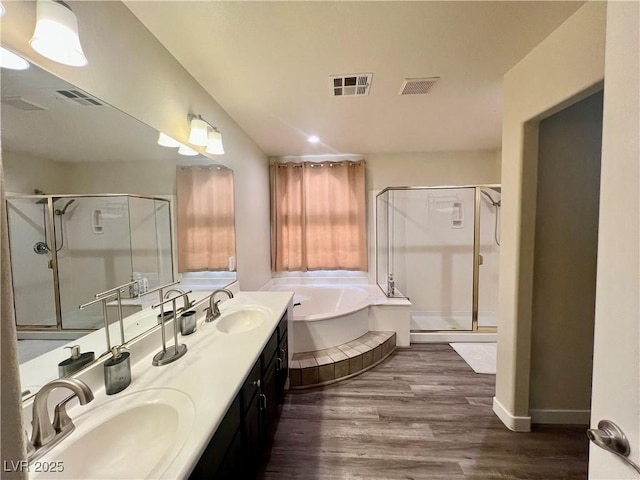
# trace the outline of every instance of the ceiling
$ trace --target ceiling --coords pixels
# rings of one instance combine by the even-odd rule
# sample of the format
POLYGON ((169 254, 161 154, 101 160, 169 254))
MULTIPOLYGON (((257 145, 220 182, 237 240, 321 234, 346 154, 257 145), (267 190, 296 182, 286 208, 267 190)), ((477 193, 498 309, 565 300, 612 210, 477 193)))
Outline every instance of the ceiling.
POLYGON ((186 157, 178 154, 176 149, 163 148, 157 144, 158 132, 147 125, 98 99, 100 106, 82 106, 65 98, 57 90, 68 90, 83 91, 36 66, 32 65, 24 71, 1 69, 2 90, 1 117, 3 150, 60 162, 159 161, 168 161, 176 163, 218 163, 200 155, 193 157, 186 157), (16 98, 38 106, 40 110, 24 110, 15 106, 16 98))
POLYGON ((124 1, 127 6, 170 52, 221 105, 269 156, 497 149, 501 143, 502 92, 501 87, 503 75, 581 6, 583 2, 507 1, 488 2, 430 1, 399 2, 369 1, 255 2, 233 1, 124 1), (354 73, 373 73, 369 96, 332 97, 329 76, 354 73), (429 94, 398 96, 404 78, 441 77, 429 94), (311 145, 306 138, 313 133, 321 142, 311 145))

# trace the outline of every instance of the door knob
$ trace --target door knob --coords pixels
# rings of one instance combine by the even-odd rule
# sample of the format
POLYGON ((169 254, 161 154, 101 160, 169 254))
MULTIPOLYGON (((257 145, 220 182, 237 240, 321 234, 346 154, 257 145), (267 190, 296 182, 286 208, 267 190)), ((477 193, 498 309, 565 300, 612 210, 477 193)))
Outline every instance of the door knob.
POLYGON ((624 461, 640 473, 640 467, 628 458, 630 451, 630 445, 623 431, 614 422, 607 420, 600 420, 597 429, 588 429, 587 432, 588 439, 601 448, 620 457, 624 461))

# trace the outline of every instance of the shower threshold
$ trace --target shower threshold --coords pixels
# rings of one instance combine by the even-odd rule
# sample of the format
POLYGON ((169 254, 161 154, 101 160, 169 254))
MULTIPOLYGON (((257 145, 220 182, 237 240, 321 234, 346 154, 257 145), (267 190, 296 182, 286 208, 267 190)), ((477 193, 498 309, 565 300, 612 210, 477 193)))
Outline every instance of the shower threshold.
POLYGON ((497 332, 494 327, 492 332, 480 331, 439 331, 433 332, 419 331, 411 331, 410 336, 410 343, 451 343, 455 342, 476 343, 497 342, 497 332))

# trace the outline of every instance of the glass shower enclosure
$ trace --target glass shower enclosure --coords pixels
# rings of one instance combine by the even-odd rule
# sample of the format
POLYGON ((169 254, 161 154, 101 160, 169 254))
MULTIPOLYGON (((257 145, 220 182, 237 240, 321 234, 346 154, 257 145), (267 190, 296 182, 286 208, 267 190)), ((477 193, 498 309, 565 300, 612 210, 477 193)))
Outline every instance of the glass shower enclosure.
POLYGON ((163 285, 173 280, 171 219, 170 203, 167 199, 129 194, 97 195, 46 195, 14 196, 7 198, 7 209, 10 251, 17 331, 76 332, 95 330, 104 326, 103 313, 100 306, 79 310, 79 305, 93 299, 95 294, 138 279, 136 287, 125 293, 124 297, 136 297, 140 289, 163 285))
POLYGON ((496 185, 455 187, 388 187, 376 196, 376 282, 388 297, 408 297, 411 302, 411 328, 412 332, 437 331, 474 331, 496 327, 499 249, 500 187, 496 185))

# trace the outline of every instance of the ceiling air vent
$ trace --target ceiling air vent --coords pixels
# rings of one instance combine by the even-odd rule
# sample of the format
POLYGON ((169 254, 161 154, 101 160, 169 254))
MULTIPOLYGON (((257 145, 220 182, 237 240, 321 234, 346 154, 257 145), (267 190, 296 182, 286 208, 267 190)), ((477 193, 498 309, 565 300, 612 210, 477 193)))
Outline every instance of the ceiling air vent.
POLYGON ((56 93, 62 98, 71 102, 78 104, 82 106, 101 106, 102 103, 90 96, 84 92, 78 89, 74 89, 70 90, 57 90, 56 93))
POLYGON ((18 109, 25 111, 39 111, 46 110, 45 108, 38 105, 29 100, 22 97, 3 97, 1 100, 2 104, 11 106, 18 109))
POLYGON ((436 83, 440 77, 431 77, 429 78, 405 79, 403 84, 399 92, 399 95, 405 95, 424 94, 429 93, 432 88, 436 83))
POLYGON ((369 92, 373 73, 363 73, 361 74, 351 74, 330 76, 331 88, 331 95, 336 97, 349 96, 357 96, 368 95, 369 92))

